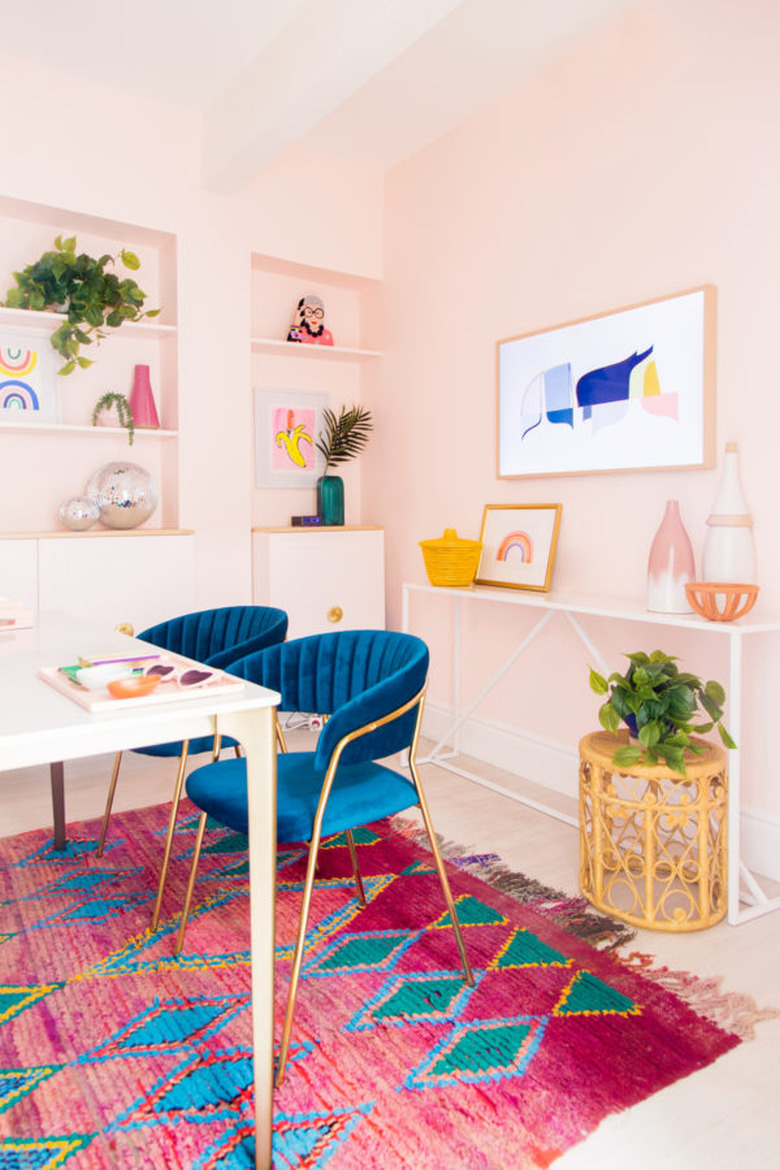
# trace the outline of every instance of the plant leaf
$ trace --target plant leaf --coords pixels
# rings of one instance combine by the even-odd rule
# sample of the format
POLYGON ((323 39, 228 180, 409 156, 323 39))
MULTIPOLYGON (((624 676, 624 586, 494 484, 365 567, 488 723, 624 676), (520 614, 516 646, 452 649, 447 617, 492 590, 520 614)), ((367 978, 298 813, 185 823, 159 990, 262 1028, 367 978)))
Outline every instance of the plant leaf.
POLYGON ((608 685, 606 679, 592 668, 589 668, 590 672, 589 679, 591 689, 598 694, 605 694, 608 690, 608 685))

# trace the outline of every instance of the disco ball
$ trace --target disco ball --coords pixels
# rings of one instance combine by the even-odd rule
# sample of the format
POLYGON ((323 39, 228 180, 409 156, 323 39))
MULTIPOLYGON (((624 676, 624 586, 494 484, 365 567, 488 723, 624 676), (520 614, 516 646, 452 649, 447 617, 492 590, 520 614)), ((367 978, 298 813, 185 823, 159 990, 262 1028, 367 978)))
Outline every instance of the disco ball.
POLYGON ((99 520, 99 508, 94 500, 86 497, 75 497, 62 503, 59 509, 59 517, 62 523, 70 530, 79 531, 88 529, 99 520))
POLYGON ((97 504, 100 522, 109 528, 126 529, 137 527, 150 517, 157 506, 159 495, 157 487, 152 477, 146 470, 135 464, 127 462, 113 462, 100 467, 92 476, 85 487, 85 495, 97 504))

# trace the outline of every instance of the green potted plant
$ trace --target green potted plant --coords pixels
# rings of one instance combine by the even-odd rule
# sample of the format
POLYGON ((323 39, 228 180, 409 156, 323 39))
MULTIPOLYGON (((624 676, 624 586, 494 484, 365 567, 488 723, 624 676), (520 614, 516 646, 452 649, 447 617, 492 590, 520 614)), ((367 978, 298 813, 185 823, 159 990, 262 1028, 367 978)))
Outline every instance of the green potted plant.
POLYGON ((115 411, 119 425, 128 429, 128 444, 132 447, 134 439, 134 423, 133 414, 128 400, 123 393, 109 391, 103 394, 95 404, 92 413, 92 425, 97 426, 102 412, 115 411))
POLYGON ((13 274, 16 284, 7 291, 5 307, 35 310, 55 309, 63 313, 64 321, 51 335, 51 344, 65 361, 58 372, 63 375, 69 375, 76 367, 87 368, 93 362, 80 353, 81 346, 99 342, 106 336, 105 328, 118 328, 126 321, 135 321, 159 315, 160 309, 142 310, 146 295, 133 278, 121 278, 109 269, 119 260, 130 270, 138 270, 140 262, 136 254, 124 248, 115 256, 105 254, 96 259, 85 253, 76 253, 76 236, 64 237, 60 235, 54 240, 54 250, 45 252, 33 263, 13 274))
POLYGON ((369 440, 373 427, 372 413, 363 407, 355 405, 349 408, 342 406, 338 415, 327 407, 323 412, 324 432, 319 433, 316 445, 325 460, 324 471, 317 484, 318 513, 324 525, 344 525, 344 503, 343 482, 340 476, 328 474, 329 469, 353 459, 362 451, 369 440))
POLYGON ((599 711, 599 721, 606 731, 618 732, 622 721, 627 727, 634 742, 620 745, 613 754, 613 763, 623 769, 639 764, 655 765, 662 761, 674 772, 685 775, 685 750, 701 755, 703 748, 690 736, 706 734, 716 725, 723 743, 728 749, 737 747, 722 722, 725 692, 720 683, 711 680, 705 683, 695 675, 679 671, 675 658, 657 650, 649 655, 643 652, 627 654, 630 666, 624 674, 614 672, 607 678, 590 667, 590 687, 596 694, 608 696, 599 711), (701 724, 693 721, 702 717, 701 707, 706 718, 701 724))

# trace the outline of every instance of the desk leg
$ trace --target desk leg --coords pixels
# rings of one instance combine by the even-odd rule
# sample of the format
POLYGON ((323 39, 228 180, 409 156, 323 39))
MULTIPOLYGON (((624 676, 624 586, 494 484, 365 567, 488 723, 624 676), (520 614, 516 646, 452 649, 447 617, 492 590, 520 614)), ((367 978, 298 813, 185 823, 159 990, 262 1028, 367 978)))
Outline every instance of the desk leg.
POLYGON ((273 708, 262 708, 244 712, 233 712, 219 717, 217 730, 220 734, 234 736, 242 745, 246 754, 248 793, 252 1007, 255 1110, 255 1164, 258 1170, 270 1170, 272 1163, 274 991, 276 846, 276 759, 273 708))
POLYGON ((64 851, 66 847, 65 814, 64 785, 64 765, 62 761, 50 763, 50 778, 53 812, 54 842, 54 849, 58 851, 64 851))

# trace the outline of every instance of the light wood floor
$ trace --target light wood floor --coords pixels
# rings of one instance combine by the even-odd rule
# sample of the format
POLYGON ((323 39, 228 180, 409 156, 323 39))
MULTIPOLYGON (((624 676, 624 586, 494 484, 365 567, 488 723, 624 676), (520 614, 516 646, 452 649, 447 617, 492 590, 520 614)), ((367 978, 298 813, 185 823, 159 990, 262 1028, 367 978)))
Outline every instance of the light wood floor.
MULTIPOLYGON (((624 1113, 608 1119, 597 1132, 554 1164, 564 1170, 584 1167, 611 1170, 758 1170, 780 1166, 780 1017, 757 1023, 755 1040, 744 1043, 708 1067, 624 1113)), ((496 852, 512 867, 571 894, 577 894, 577 830, 430 764, 421 769, 437 831, 444 837, 480 852, 496 852)), ((752 995, 760 1007, 780 1006, 780 911, 734 928, 724 923, 703 932, 681 935, 642 931, 630 947, 655 956, 658 964, 708 977, 722 976, 722 991, 752 995)), ((0 774, 0 836, 51 824, 47 768, 0 774)), ((157 760, 126 754, 117 791, 116 808, 140 807, 170 798, 176 762, 157 760)), ((101 815, 111 761, 107 756, 66 766, 66 809, 69 822, 101 815)), ((473 760, 462 760, 463 765, 500 784, 577 816, 575 803, 473 760)), ((296 732, 291 747, 299 746, 308 733, 296 732)))

